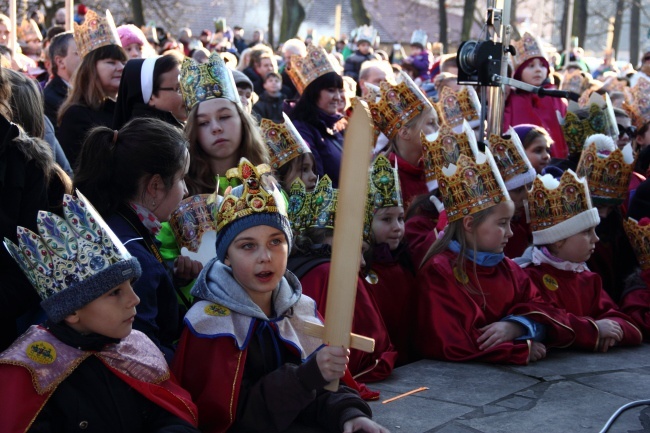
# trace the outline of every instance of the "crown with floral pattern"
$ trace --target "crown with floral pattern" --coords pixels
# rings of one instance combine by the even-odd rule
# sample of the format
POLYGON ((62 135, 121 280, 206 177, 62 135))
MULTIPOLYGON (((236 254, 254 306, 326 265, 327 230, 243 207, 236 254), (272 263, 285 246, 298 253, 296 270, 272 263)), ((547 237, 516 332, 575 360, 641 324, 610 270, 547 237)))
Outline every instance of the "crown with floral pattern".
POLYGON ((290 187, 288 205, 288 216, 293 230, 298 233, 302 232, 307 226, 309 220, 310 214, 309 210, 310 208, 311 193, 307 192, 305 184, 300 178, 296 178, 292 183, 290 187))
POLYGON ((255 166, 245 158, 241 158, 237 168, 230 168, 226 173, 227 180, 236 178, 242 180, 243 190, 241 196, 236 196, 227 192, 222 201, 217 214, 217 231, 221 230, 227 225, 239 219, 250 215, 264 213, 279 213, 286 216, 286 210, 284 206, 284 200, 276 187, 265 182, 261 175, 270 172, 270 168, 266 163, 255 166))
POLYGON ((335 218, 338 200, 338 189, 333 188, 331 180, 327 174, 319 180, 314 190, 310 194, 306 217, 306 224, 305 228, 334 228, 335 218))
POLYGON ((650 219, 646 217, 637 222, 634 218, 628 218, 623 221, 624 228, 642 270, 646 270, 650 269, 650 219))
POLYGON ((467 122, 462 122, 463 128, 458 134, 453 130, 451 126, 447 124, 443 124, 435 136, 435 140, 430 141, 422 132, 420 136, 423 149, 423 159, 426 181, 430 182, 437 179, 440 169, 450 164, 455 164, 462 153, 473 158, 474 154, 472 148, 477 148, 476 139, 473 131, 467 122))
POLYGON ((391 140, 402 127, 415 117, 423 112, 428 108, 434 109, 431 103, 409 76, 402 72, 400 74, 401 82, 395 86, 386 81, 380 83, 380 89, 378 94, 373 94, 374 97, 364 98, 368 104, 374 125, 391 140))
POLYGON ((618 129, 611 101, 608 94, 602 96, 594 92, 588 90, 582 94, 578 103, 570 101, 567 113, 562 123, 562 128, 567 145, 569 149, 569 154, 575 155, 581 153, 586 139, 590 136, 597 134, 602 134, 610 136, 614 139, 618 139, 618 129), (576 112, 585 108, 588 110, 588 116, 582 120, 576 112))
POLYGON ((270 156, 270 164, 273 169, 278 169, 291 160, 298 156, 311 152, 309 147, 299 133, 287 115, 283 112, 284 123, 276 123, 269 119, 262 119, 260 123, 260 129, 265 142, 269 150, 270 156))
POLYGON ((629 143, 621 151, 609 136, 597 135, 587 138, 576 170, 577 176, 586 178, 592 200, 596 204, 610 204, 617 205, 622 203, 627 195, 630 177, 634 169, 634 154, 629 143))
POLYGON ((99 16, 95 11, 88 9, 83 23, 79 25, 75 22, 73 23, 74 31, 74 38, 76 43, 80 58, 82 58, 90 52, 103 46, 114 45, 122 46, 112 15, 107 8, 105 17, 99 16))
POLYGON ((519 40, 513 41, 513 45, 517 53, 513 57, 513 62, 515 71, 528 60, 539 57, 545 59, 546 59, 546 54, 540 41, 528 32, 525 32, 519 40))
POLYGON ((286 69, 288 74, 299 93, 302 94, 306 87, 317 78, 331 72, 337 72, 337 68, 333 63, 330 57, 323 48, 312 43, 308 48, 305 56, 295 55, 291 56, 290 63, 290 68, 286 69))
POLYGON ((526 155, 525 151, 517 134, 511 126, 507 133, 502 136, 491 134, 488 140, 488 144, 506 187, 510 191, 532 182, 535 178, 536 174, 535 170, 526 155))
POLYGON ((212 52, 207 63, 200 64, 193 59, 187 58, 182 63, 180 75, 180 87, 185 107, 188 112, 197 104, 206 100, 218 98, 225 98, 237 104, 241 103, 232 73, 226 65, 218 52, 212 52))
POLYGON ((207 231, 214 231, 215 227, 215 216, 217 212, 217 201, 214 200, 214 194, 199 194, 187 198, 181 201, 177 209, 172 212, 169 222, 179 248, 185 247, 192 252, 198 252, 202 237, 207 231))
POLYGON ((469 122, 478 123, 480 116, 480 101, 473 87, 469 86, 465 86, 459 92, 455 92, 452 88, 445 86, 442 90, 439 97, 439 102, 434 104, 435 109, 442 124, 446 124, 454 128, 461 129, 464 120, 469 122))
POLYGON ((510 198, 488 147, 485 153, 481 153, 473 146, 473 156, 461 154, 456 163, 439 168, 438 183, 449 223, 496 205, 510 198))
POLYGON ((64 218, 50 212, 39 211, 37 215, 37 234, 22 226, 17 227, 17 245, 5 237, 4 245, 22 270, 43 300, 42 305, 51 320, 57 322, 125 281, 140 277, 140 268, 136 259, 132 257, 87 199, 78 192, 79 199, 66 194, 63 198, 63 210, 64 218))
POLYGON ((640 76, 636 85, 629 90, 630 101, 623 102, 622 108, 627 112, 631 119, 633 124, 639 129, 643 127, 646 123, 650 122, 650 80, 640 76))

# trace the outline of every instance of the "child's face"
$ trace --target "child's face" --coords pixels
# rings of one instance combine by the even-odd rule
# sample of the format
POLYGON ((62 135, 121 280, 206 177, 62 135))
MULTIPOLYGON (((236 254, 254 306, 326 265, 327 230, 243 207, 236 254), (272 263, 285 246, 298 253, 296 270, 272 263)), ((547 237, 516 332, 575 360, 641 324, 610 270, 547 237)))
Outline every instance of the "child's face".
POLYGON ((288 244, 285 235, 281 230, 265 225, 258 225, 245 230, 238 234, 228 248, 224 263, 232 268, 233 275, 242 288, 260 308, 269 307, 273 290, 277 288, 286 270, 288 254, 288 244))
POLYGON ((540 136, 533 140, 525 150, 526 155, 531 163, 537 174, 541 174, 543 169, 549 164, 550 160, 550 155, 548 152, 548 147, 546 139, 542 136, 540 136))
POLYGON ((202 149, 210 159, 219 160, 226 160, 235 158, 240 146, 242 137, 242 128, 241 119, 235 105, 232 101, 222 98, 217 98, 204 101, 200 103, 196 113, 196 120, 198 127, 197 139, 202 149))
POLYGON ((263 85, 263 88, 270 94, 276 94, 281 91, 282 85, 282 83, 280 79, 276 77, 272 76, 272 77, 267 78, 263 85))
POLYGON ((370 51, 370 45, 368 42, 364 41, 357 43, 357 47, 360 52, 365 55, 366 54, 370 51))
POLYGON ((510 223, 513 216, 515 207, 513 201, 509 200, 502 202, 495 206, 493 211, 477 226, 473 228, 473 233, 468 233, 468 238, 472 247, 475 245, 477 250, 483 252, 498 253, 502 253, 504 248, 512 234, 510 223))
POLYGON ((248 87, 237 87, 238 93, 242 104, 245 110, 250 115, 252 111, 252 90, 248 87))
POLYGON ((136 43, 132 43, 127 46, 125 50, 126 50, 129 59, 137 59, 142 58, 142 46, 136 43))
POLYGON ((419 55, 423 50, 420 46, 416 45, 411 45, 410 48, 410 55, 413 56, 419 55))
POLYGON ((180 202, 188 193, 188 192, 185 182, 185 178, 189 169, 189 153, 186 149, 185 154, 185 160, 186 162, 184 168, 175 174, 171 188, 165 191, 166 188, 163 182, 157 183, 157 185, 160 189, 161 198, 155 201, 157 205, 153 211, 154 215, 162 222, 168 221, 172 212, 177 208, 180 202))
POLYGON ((376 244, 387 243, 391 250, 395 250, 399 245, 404 235, 405 228, 404 221, 404 209, 400 206, 378 209, 374 215, 371 226, 376 244))
POLYGON ((551 253, 557 257, 563 260, 576 263, 586 262, 590 257, 594 251, 596 243, 599 239, 595 232, 595 227, 591 227, 566 239, 557 242, 552 245, 550 249, 551 253))
POLYGON ((284 184, 289 187, 299 177, 305 185, 308 192, 312 192, 316 185, 317 177, 314 171, 314 160, 312 154, 306 154, 301 157, 295 158, 288 163, 292 165, 286 175, 284 184))
POLYGON ((130 281, 125 281, 105 294, 86 305, 65 319, 66 323, 71 327, 82 334, 96 333, 110 338, 123 339, 130 334, 136 313, 136 307, 141 301, 132 289, 130 281))
POLYGON ((523 185, 519 187, 508 191, 509 195, 515 206, 515 211, 523 208, 523 203, 527 196, 527 185, 523 185))
POLYGON ((534 58, 529 62, 523 70, 521 74, 521 80, 524 82, 534 86, 539 86, 543 83, 547 76, 548 72, 544 63, 540 58, 534 58))

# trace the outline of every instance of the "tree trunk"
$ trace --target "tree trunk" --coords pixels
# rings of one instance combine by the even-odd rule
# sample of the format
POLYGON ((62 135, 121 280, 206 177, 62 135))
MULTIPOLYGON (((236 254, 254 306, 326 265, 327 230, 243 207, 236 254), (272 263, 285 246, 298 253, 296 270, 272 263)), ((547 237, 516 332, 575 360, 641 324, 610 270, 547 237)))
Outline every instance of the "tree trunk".
POLYGON ((631 10, 630 35, 630 62, 633 66, 637 66, 639 62, 639 52, 640 48, 639 44, 640 34, 640 4, 641 0, 633 0, 631 10))
POLYGON ((137 27, 142 27, 145 23, 143 9, 142 0, 132 0, 131 7, 133 15, 133 19, 134 23, 137 27))
POLYGON ((586 43, 587 39, 586 35, 587 35, 588 9, 589 0, 578 0, 578 9, 574 13, 574 15, 577 11, 578 23, 578 31, 573 33, 578 36, 579 40, 579 46, 584 47, 586 43))
POLYGON ((562 52, 565 52, 567 48, 565 45, 567 38, 567 23, 569 11, 569 0, 564 0, 562 15, 561 26, 560 30, 561 34, 562 52))
POLYGON ((463 10, 463 16, 461 36, 461 40, 464 41, 470 39, 472 26, 473 22, 474 12, 476 8, 476 0, 465 0, 463 10))
POLYGON ((280 32, 280 40, 285 41, 296 36, 300 26, 305 17, 305 11, 304 9, 298 0, 283 0, 283 7, 280 32))
POLYGON ((612 48, 616 57, 618 56, 618 51, 620 40, 620 36, 621 30, 623 23, 623 17, 625 5, 625 0, 617 0, 615 16, 613 36, 612 43, 612 48))
POLYGON ((268 27, 267 31, 268 41, 271 46, 275 47, 274 29, 275 11, 275 0, 269 0, 269 10, 268 27))
POLYGON ((448 25, 447 20, 447 14, 445 0, 438 0, 439 18, 439 42, 443 45, 442 53, 447 53, 448 46, 447 29, 448 25))
POLYGON ((357 26, 370 25, 370 18, 364 5, 362 0, 351 0, 351 4, 352 14, 354 20, 357 26))

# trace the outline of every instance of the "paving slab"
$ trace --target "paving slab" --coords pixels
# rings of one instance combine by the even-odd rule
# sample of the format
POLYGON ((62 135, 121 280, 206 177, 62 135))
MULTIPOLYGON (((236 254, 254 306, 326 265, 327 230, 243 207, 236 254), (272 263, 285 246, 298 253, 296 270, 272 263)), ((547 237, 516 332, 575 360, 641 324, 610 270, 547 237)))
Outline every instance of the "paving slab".
POLYGON ((650 375, 647 371, 632 370, 619 372, 595 374, 574 379, 575 381, 590 387, 621 396, 633 400, 650 399, 650 375))

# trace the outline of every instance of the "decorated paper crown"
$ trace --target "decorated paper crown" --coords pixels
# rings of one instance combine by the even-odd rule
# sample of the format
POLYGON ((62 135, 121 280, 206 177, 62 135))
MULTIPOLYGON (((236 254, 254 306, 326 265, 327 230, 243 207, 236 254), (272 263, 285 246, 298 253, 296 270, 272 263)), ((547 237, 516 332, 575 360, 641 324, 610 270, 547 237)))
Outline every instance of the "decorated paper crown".
POLYGON ((359 43, 363 41, 370 43, 371 45, 374 44, 378 33, 376 29, 373 26, 363 25, 358 27, 356 33, 355 39, 355 43, 359 43))
POLYGON ((621 151, 610 137, 598 134, 590 137, 586 141, 576 170, 577 176, 586 178, 593 204, 617 205, 622 203, 627 195, 630 177, 634 169, 634 154, 629 143, 621 151))
POLYGON ((335 218, 338 200, 338 190, 333 188, 331 180, 327 174, 319 180, 314 190, 310 193, 309 206, 306 212, 306 224, 305 228, 334 228, 335 218))
POLYGON ((476 148, 472 148, 474 155, 470 157, 462 153, 456 163, 439 169, 438 184, 449 222, 455 221, 498 204, 505 200, 510 200, 509 196, 489 149, 484 153, 479 152, 476 148))
POLYGON ((457 132, 461 132, 463 121, 467 121, 473 127, 478 125, 480 117, 480 101, 473 87, 469 86, 465 86, 459 92, 455 92, 452 88, 445 86, 442 90, 439 97, 439 102, 435 103, 434 106, 441 122, 455 128, 457 132))
POLYGON ((431 103, 409 76, 402 72, 400 74, 401 82, 396 85, 392 85, 387 81, 381 81, 379 94, 372 92, 374 99, 372 97, 366 98, 370 110, 374 125, 391 140, 396 135, 397 131, 427 108, 433 109, 431 103))
POLYGON ((637 129, 641 129, 646 123, 650 122, 650 81, 643 77, 640 77, 635 86, 629 90, 631 102, 623 102, 623 109, 627 112, 637 129))
POLYGON ((571 101, 565 118, 561 122, 565 139, 569 148, 569 154, 580 154, 584 145, 586 139, 591 135, 600 134, 608 135, 614 139, 618 139, 618 129, 612 105, 608 93, 603 96, 589 90, 583 93, 578 103, 571 101), (587 118, 582 119, 575 113, 587 107, 588 113, 587 118))
POLYGON ((563 173, 559 181, 549 174, 536 177, 531 188, 528 192, 528 214, 533 235, 533 241, 535 245, 547 245, 569 237, 584 230, 595 226, 599 223, 598 210, 592 206, 586 179, 577 177, 575 173, 569 169, 563 173))
POLYGON ((515 71, 525 62, 533 58, 540 57, 546 59, 546 54, 540 41, 526 31, 520 40, 514 41, 513 43, 516 53, 513 59, 515 71))
POLYGON ((379 155, 373 162, 370 168, 369 175, 369 190, 368 194, 372 201, 372 213, 381 208, 403 206, 402 196, 397 167, 393 168, 387 158, 383 155, 379 155))
POLYGON ((218 17, 220 18, 213 18, 215 32, 226 32, 227 28, 227 24, 226 18, 222 17, 218 17))
POLYGON ((337 69, 331 59, 323 48, 312 43, 307 49, 305 57, 298 55, 291 56, 290 63, 291 67, 287 71, 293 83, 300 94, 302 94, 305 88, 312 82, 319 77, 331 72, 336 73, 337 69))
POLYGON ((297 233, 301 232, 307 227, 310 216, 309 208, 310 208, 311 193, 307 192, 305 184, 300 178, 296 178, 291 185, 289 193, 288 214, 292 230, 297 233))
POLYGON ((179 248, 185 247, 192 252, 198 252, 201 241, 204 234, 215 229, 215 216, 217 212, 217 202, 212 194, 202 194, 189 197, 181 201, 178 207, 171 215, 169 222, 179 248))
POLYGON ((650 220, 646 217, 637 222, 634 218, 625 219, 623 222, 624 228, 630 242, 635 253, 640 266, 643 271, 650 269, 650 220))
POLYGON ((84 22, 80 25, 75 22, 73 23, 74 31, 74 37, 80 57, 82 58, 90 52, 103 46, 114 45, 122 46, 112 15, 107 8, 105 18, 98 15, 95 11, 88 9, 84 22))
POLYGON ((79 199, 68 195, 63 196, 63 207, 64 219, 50 212, 39 211, 37 217, 37 234, 24 227, 17 227, 18 246, 5 237, 4 245, 25 274, 43 300, 41 304, 50 319, 54 322, 58 322, 123 282, 139 277, 141 271, 137 260, 132 257, 87 199, 78 193, 79 199))
POLYGON ((423 161, 427 183, 431 182, 437 179, 440 169, 450 164, 455 164, 462 153, 470 157, 474 157, 473 149, 477 149, 475 134, 467 122, 463 122, 461 131, 457 133, 447 124, 443 124, 438 132, 426 138, 422 132, 420 136, 423 149, 423 161))
POLYGON ((428 35, 427 34, 424 30, 420 29, 417 29, 413 31, 410 42, 410 45, 418 44, 424 48, 426 48, 428 39, 428 35))
POLYGON ((203 64, 199 64, 193 59, 187 58, 183 61, 180 76, 180 86, 184 104, 188 113, 197 104, 206 100, 218 98, 225 98, 237 104, 241 103, 232 73, 225 64, 221 56, 217 52, 213 52, 210 56, 208 62, 203 64))
POLYGON ((40 41, 42 41, 43 37, 37 23, 32 19, 23 19, 22 24, 18 27, 17 36, 18 40, 26 42, 35 38, 40 41))
POLYGON ((584 75, 581 70, 574 69, 566 74, 561 84, 560 89, 572 92, 581 95, 591 87, 590 79, 584 75))
POLYGON ((288 116, 283 113, 284 123, 276 123, 268 119, 263 119, 260 123, 260 129, 265 142, 269 150, 272 168, 277 170, 285 164, 296 157, 311 152, 309 147, 297 131, 288 116))
POLYGON ((511 126, 504 136, 492 135, 489 136, 488 144, 507 189, 510 191, 530 183, 535 179, 536 173, 527 156, 519 137, 511 126))

